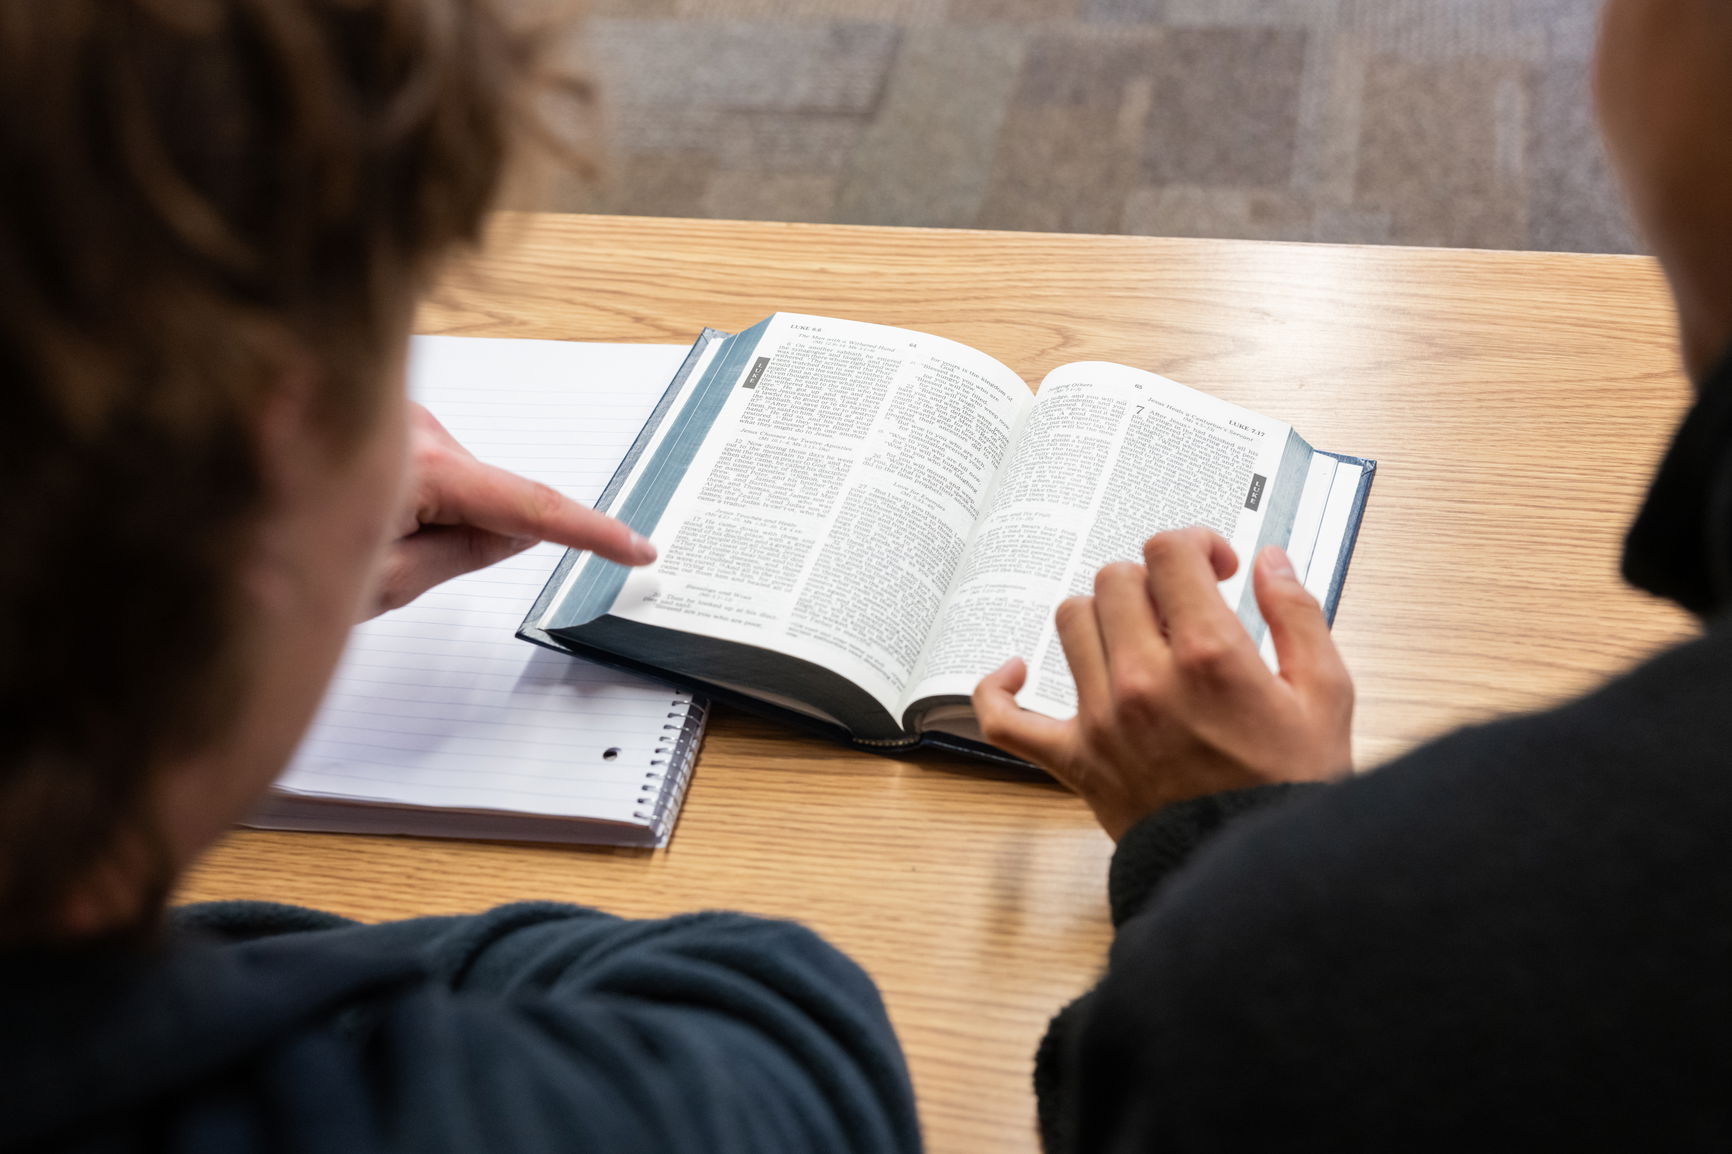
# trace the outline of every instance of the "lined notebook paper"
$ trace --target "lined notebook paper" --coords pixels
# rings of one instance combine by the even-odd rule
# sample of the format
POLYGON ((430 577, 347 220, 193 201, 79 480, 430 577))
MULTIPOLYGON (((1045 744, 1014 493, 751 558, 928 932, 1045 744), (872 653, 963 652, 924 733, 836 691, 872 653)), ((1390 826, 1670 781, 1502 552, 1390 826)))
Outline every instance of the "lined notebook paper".
MULTIPOLYGON (((497 565, 441 585, 408 606, 358 626, 315 723, 297 758, 250 824, 266 827, 642 845, 665 845, 678 812, 702 728, 703 705, 684 693, 536 648, 513 635, 564 550, 545 543, 497 565)), ((546 482, 588 505, 599 495, 687 353, 686 346, 643 346, 417 336, 411 348, 410 389, 476 457, 546 482)))

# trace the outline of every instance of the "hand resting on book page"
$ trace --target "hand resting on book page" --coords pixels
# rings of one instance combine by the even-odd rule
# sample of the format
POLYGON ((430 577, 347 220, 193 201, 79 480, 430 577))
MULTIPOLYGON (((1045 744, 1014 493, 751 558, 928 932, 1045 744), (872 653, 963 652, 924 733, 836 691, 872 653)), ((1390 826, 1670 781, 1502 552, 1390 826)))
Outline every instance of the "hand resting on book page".
POLYGON ((1238 567, 1230 544, 1208 529, 1192 528, 1159 534, 1145 545, 1145 564, 1126 562, 1106 566, 1096 576, 1094 596, 1068 599, 1058 608, 1058 630, 1078 691, 1078 714, 1067 722, 1024 710, 1013 700, 1027 673, 1019 658, 982 679, 973 700, 985 740, 1047 769, 1083 798, 1115 841, 1141 818, 1171 803, 1217 792, 1280 782, 1325 780, 1349 772, 1353 687, 1317 601, 1303 588, 1281 550, 1270 546, 1257 559, 1252 584, 1279 658, 1280 674, 1270 673, 1252 640, 1216 587, 1238 567))
POLYGON ((467 572, 486 567, 545 540, 634 566, 655 560, 654 546, 622 523, 570 499, 549 486, 477 460, 422 405, 410 405, 410 474, 402 512, 382 566, 374 614, 403 606, 436 585, 467 572))

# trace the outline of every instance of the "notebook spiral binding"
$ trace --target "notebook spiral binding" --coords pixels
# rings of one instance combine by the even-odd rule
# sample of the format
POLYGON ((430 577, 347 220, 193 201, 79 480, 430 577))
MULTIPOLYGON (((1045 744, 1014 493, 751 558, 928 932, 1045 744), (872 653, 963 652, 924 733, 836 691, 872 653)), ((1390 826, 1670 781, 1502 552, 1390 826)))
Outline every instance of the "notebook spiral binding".
POLYGON ((640 792, 639 804, 648 807, 635 811, 634 816, 648 822, 657 845, 666 843, 681 808, 699 743, 702 737, 708 712, 707 702, 683 694, 672 701, 662 727, 662 736, 652 753, 652 759, 640 792))

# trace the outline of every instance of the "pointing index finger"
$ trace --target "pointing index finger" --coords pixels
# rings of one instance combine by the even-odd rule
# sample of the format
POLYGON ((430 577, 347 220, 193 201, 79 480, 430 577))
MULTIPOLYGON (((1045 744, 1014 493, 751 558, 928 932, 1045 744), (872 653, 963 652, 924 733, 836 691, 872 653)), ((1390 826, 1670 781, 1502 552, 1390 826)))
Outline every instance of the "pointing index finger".
POLYGON ((424 523, 466 525, 507 537, 550 541, 571 548, 590 550, 610 560, 629 565, 647 564, 655 558, 654 546, 623 523, 568 498, 551 487, 469 457, 444 455, 436 472, 426 479, 421 519, 424 523))

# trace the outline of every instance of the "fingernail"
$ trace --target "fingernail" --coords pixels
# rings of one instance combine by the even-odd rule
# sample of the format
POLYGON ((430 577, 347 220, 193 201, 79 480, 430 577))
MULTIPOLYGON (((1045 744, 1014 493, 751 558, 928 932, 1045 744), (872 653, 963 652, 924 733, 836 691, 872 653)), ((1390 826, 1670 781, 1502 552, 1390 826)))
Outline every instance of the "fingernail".
POLYGON ((632 546, 633 552, 639 564, 647 564, 654 561, 657 556, 657 551, 653 544, 646 538, 634 532, 632 536, 632 546))
POLYGON ((1295 576, 1294 570, 1290 559, 1283 549, 1273 545, 1266 548, 1264 552, 1264 564, 1266 572, 1272 577, 1291 578, 1295 576))

